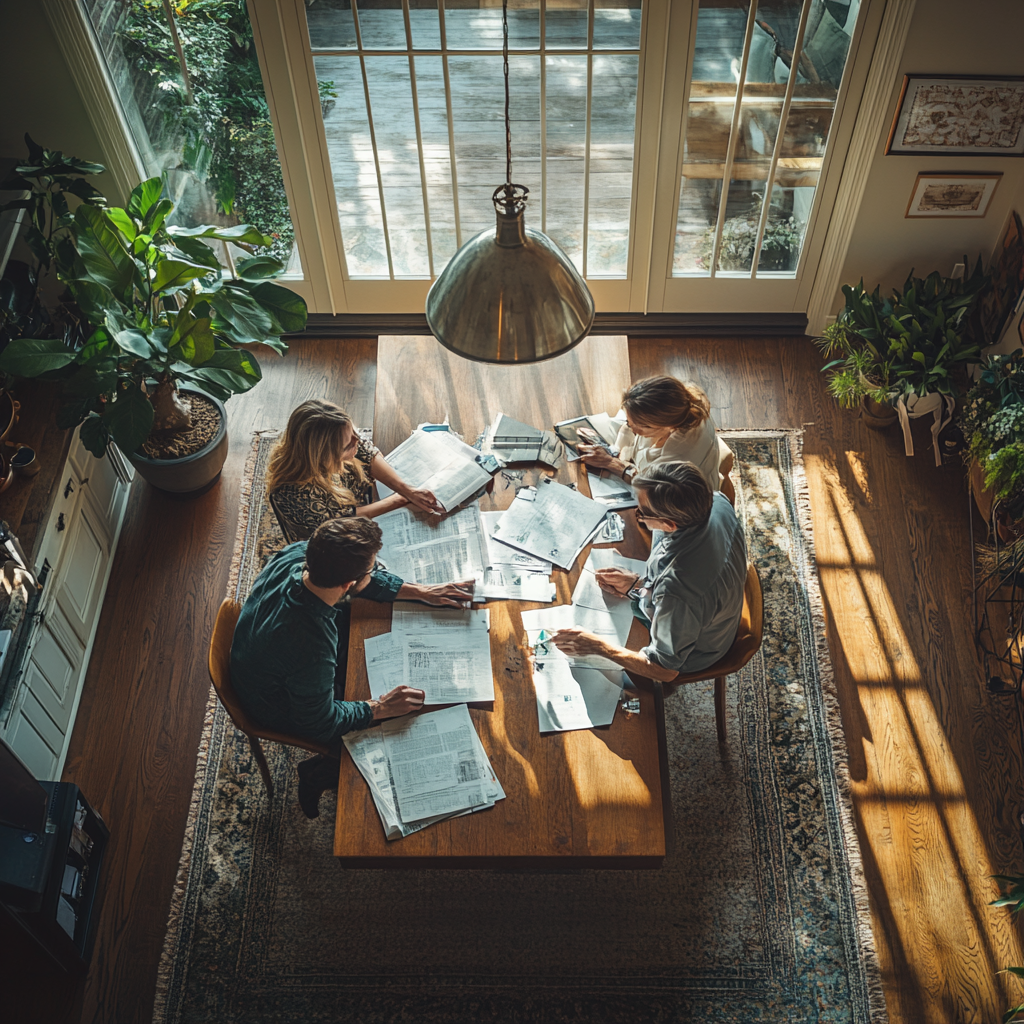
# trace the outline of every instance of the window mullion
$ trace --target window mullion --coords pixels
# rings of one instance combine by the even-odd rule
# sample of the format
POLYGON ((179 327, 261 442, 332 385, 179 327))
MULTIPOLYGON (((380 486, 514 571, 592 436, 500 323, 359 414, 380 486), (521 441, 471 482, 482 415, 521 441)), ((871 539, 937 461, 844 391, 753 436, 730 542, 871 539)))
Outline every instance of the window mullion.
POLYGON ((546 0, 540 0, 540 121, 541 173, 541 228, 542 232, 547 232, 547 160, 546 105, 546 0))
POLYGON ((587 275, 588 259, 590 172, 591 113, 593 82, 593 53, 594 13, 595 5, 594 0, 588 1, 587 69, 586 101, 585 116, 584 171, 583 231, 582 240, 582 275, 585 279, 587 275))
POLYGON ((414 59, 409 8, 409 0, 402 0, 403 15, 407 40, 412 104, 417 144, 417 154, 421 183, 428 262, 430 276, 434 278, 434 265, 428 191, 427 187, 422 135, 419 111, 417 86, 414 59))
POLYGON ((449 143, 453 206, 457 249, 462 247, 462 237, 454 129, 451 87, 444 10, 444 0, 438 0, 439 29, 446 108, 449 143))

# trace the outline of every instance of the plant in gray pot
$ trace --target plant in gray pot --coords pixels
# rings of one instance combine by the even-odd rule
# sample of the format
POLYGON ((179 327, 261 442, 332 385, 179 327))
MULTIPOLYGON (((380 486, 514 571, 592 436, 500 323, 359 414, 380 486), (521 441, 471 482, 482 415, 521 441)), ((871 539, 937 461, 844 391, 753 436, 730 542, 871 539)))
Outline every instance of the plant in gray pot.
POLYGON ((256 358, 242 345, 263 344, 282 354, 288 350, 280 335, 303 329, 308 311, 301 297, 272 281, 285 270, 278 258, 257 254, 238 261, 228 278, 207 239, 228 242, 247 250, 271 241, 251 225, 183 227, 166 226, 175 204, 162 196, 161 178, 144 181, 133 191, 126 209, 80 205, 57 255, 57 269, 91 327, 80 345, 70 346, 60 339, 15 339, 0 355, 0 369, 15 376, 60 379, 64 401, 57 418, 63 428, 81 427, 82 443, 98 458, 113 441, 147 481, 163 490, 180 493, 200 492, 217 480, 227 454, 225 399, 251 389, 262 377, 256 358))

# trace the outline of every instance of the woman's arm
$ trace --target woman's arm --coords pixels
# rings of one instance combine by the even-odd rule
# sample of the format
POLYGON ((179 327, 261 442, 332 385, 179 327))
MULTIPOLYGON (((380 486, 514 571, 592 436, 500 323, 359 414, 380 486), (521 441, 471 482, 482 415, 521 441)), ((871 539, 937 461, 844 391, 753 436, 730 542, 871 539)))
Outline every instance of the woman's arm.
POLYGON ((612 644, 598 636, 584 631, 576 626, 557 631, 552 638, 552 642, 564 653, 571 656, 598 655, 608 658, 628 671, 640 676, 662 682, 672 682, 677 678, 679 673, 656 664, 640 653, 612 644))
POLYGON ((445 511, 431 491, 421 488, 412 488, 404 482, 382 456, 378 452, 373 459, 370 467, 372 478, 384 484, 398 495, 402 496, 411 504, 425 511, 441 513, 445 511))
POLYGON ((408 504, 408 499, 397 493, 369 504, 355 508, 355 515, 369 518, 373 518, 408 504))

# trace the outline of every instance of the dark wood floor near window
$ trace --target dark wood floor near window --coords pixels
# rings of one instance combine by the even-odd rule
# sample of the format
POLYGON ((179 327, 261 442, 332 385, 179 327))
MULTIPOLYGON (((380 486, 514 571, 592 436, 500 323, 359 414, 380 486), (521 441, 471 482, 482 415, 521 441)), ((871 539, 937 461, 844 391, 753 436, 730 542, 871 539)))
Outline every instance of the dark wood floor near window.
MULTIPOLYGON (((893 1024, 977 1024, 998 1020, 1017 987, 995 971, 1024 960, 1007 912, 986 907, 995 892, 987 875, 1021 869, 1021 748, 1015 705, 985 692, 970 632, 967 500, 958 466, 935 469, 921 428, 919 455, 906 459, 898 433, 875 434, 826 398, 818 368, 820 361, 807 339, 689 338, 630 342, 631 375, 668 371, 703 383, 720 427, 805 427, 805 455, 829 635, 848 743, 855 805, 889 1010, 893 1024)), ((327 396, 347 404, 358 423, 372 422, 375 342, 297 343, 286 360, 266 360, 266 380, 253 393, 231 402, 232 451, 220 487, 193 502, 173 501, 135 483, 64 776, 78 783, 107 819, 113 834, 104 880, 97 950, 85 988, 48 989, 53 1011, 23 1019, 115 1024, 149 1021, 170 892, 177 864, 207 692, 206 647, 217 605, 224 592, 233 543, 241 473, 251 429, 283 425, 289 410, 306 396, 327 396)))

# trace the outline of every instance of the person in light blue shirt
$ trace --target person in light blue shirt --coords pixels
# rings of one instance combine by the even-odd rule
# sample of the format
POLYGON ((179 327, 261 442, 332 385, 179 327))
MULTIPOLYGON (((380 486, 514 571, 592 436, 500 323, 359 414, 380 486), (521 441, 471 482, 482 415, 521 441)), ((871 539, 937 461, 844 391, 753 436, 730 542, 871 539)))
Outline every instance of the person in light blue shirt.
POLYGON ((650 627, 651 643, 635 653, 577 628, 559 630, 552 641, 568 655, 599 654, 644 677, 668 683, 680 676, 710 667, 728 651, 735 638, 742 612, 747 564, 744 532, 728 499, 720 492, 713 492, 697 467, 684 461, 656 465, 633 481, 638 501, 637 517, 652 531, 652 551, 643 577, 615 568, 597 570, 597 581, 606 592, 634 598, 634 613, 650 627))

